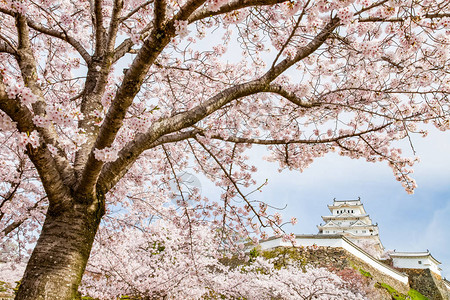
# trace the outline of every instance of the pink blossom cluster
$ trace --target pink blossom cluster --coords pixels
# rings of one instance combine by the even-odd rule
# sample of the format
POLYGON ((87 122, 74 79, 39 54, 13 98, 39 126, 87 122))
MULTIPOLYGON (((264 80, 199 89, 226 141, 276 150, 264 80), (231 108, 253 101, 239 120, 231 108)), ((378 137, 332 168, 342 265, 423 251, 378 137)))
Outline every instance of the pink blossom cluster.
POLYGON ((10 131, 16 128, 16 127, 15 123, 11 120, 11 118, 4 114, 5 113, 0 112, 0 129, 4 131, 10 131))
POLYGON ((360 4, 364 7, 370 7, 368 6, 372 5, 373 1, 371 0, 358 0, 357 3, 360 4))
POLYGON ((33 117, 33 122, 36 126, 41 127, 47 127, 51 125, 51 119, 50 121, 47 117, 39 115, 37 115, 33 117))
POLYGON ((342 24, 346 25, 350 24, 353 19, 353 12, 349 7, 345 7, 338 10, 340 11, 337 12, 337 16, 340 20, 342 24))
POLYGON ((35 130, 30 133, 28 132, 24 132, 20 133, 18 143, 20 147, 24 147, 28 144, 29 144, 34 148, 35 148, 39 147, 40 143, 39 137, 39 133, 35 130))
POLYGON ((298 223, 298 219, 295 217, 291 217, 290 223, 293 225, 296 225, 298 223))
POLYGON ((382 54, 380 47, 379 46, 379 42, 375 41, 371 41, 369 42, 364 42, 360 44, 358 48, 359 48, 363 55, 369 58, 375 58, 382 54))
POLYGON ((231 13, 227 13, 223 18, 224 24, 236 24, 240 23, 246 18, 249 13, 249 11, 245 9, 240 9, 242 10, 234 11, 231 13))
POLYGON ((189 33, 188 26, 188 21, 182 20, 176 20, 174 23, 176 35, 182 38, 186 37, 189 33))
POLYGON ((302 8, 303 4, 301 1, 289 1, 287 2, 281 3, 281 8, 283 12, 282 17, 287 18, 289 18, 293 16, 302 8))
POLYGON ((7 3, 9 2, 10 6, 10 8, 17 12, 17 13, 24 14, 27 12, 28 8, 28 6, 23 2, 19 1, 6 1, 7 3))
POLYGON ((380 8, 373 14, 373 16, 381 18, 387 18, 395 15, 396 14, 397 8, 395 7, 388 6, 384 6, 380 8))
POLYGON ((145 132, 148 128, 150 126, 151 122, 149 118, 140 117, 138 118, 133 118, 129 120, 129 126, 135 130, 137 132, 145 132))
POLYGON ((37 100, 37 98, 30 89, 25 87, 25 88, 22 89, 21 94, 21 99, 23 104, 26 105, 30 105, 36 102, 37 100))
POLYGON ((12 99, 17 97, 20 93, 22 91, 23 87, 21 84, 17 84, 11 83, 6 86, 6 92, 8 96, 8 97, 12 99))
POLYGON ((108 147, 101 149, 95 149, 94 151, 94 155, 97 160, 105 162, 110 162, 114 161, 118 158, 118 154, 116 149, 108 147))
POLYGON ((10 80, 5 83, 7 83, 6 88, 6 92, 9 98, 13 99, 17 97, 20 97, 22 104, 26 105, 30 105, 36 102, 37 98, 35 94, 27 87, 22 87, 24 86, 20 83, 14 83, 10 80))
POLYGON ((53 123, 59 125, 68 127, 73 124, 74 121, 80 120, 84 118, 82 114, 76 111, 65 110, 62 106, 57 105, 47 108, 46 115, 34 115, 33 120, 34 124, 39 127, 44 127, 44 128, 49 126, 53 123))
POLYGON ((208 8, 212 11, 218 11, 220 7, 227 3, 227 0, 209 0, 208 3, 208 8))
POLYGON ((132 30, 131 33, 130 37, 132 42, 135 44, 139 44, 141 42, 140 39, 140 35, 136 30, 132 30))

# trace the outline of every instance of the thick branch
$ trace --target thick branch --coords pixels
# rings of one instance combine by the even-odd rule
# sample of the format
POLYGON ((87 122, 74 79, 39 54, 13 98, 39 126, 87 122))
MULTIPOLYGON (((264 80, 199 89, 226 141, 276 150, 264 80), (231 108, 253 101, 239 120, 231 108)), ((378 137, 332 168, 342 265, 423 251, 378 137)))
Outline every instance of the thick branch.
POLYGON ((123 8, 123 0, 115 0, 114 2, 114 6, 112 14, 108 32, 107 50, 107 55, 113 55, 115 42, 116 40, 117 33, 120 22, 120 15, 123 8))
MULTIPOLYGON (((66 193, 58 193, 59 189, 67 192, 67 183, 71 182, 72 177, 71 169, 69 164, 62 154, 62 150, 54 159, 44 143, 40 145, 37 149, 27 145, 27 153, 33 163, 36 167, 41 178, 44 188, 51 199, 57 199, 66 193)), ((41 115, 45 113, 45 102, 42 91, 37 83, 37 76, 36 63, 33 54, 29 33, 27 19, 22 15, 16 14, 16 24, 18 35, 18 51, 17 59, 22 75, 24 82, 36 96, 39 99, 33 105, 34 112, 41 115)), ((4 111, 13 121, 17 123, 17 127, 20 131, 28 134, 35 130, 37 130, 45 142, 52 144, 58 147, 57 140, 57 134, 53 127, 43 128, 36 128, 32 120, 33 116, 31 111, 20 103, 19 99, 9 99, 5 91, 5 86, 0 81, 0 109, 4 111)), ((65 201, 64 196, 60 201, 65 201)))
MULTIPOLYGON (((54 206, 62 205, 69 199, 68 195, 70 195, 69 187, 65 185, 60 175, 59 170, 55 161, 45 144, 41 144, 38 148, 34 148, 29 145, 28 144, 26 152, 36 168, 38 172, 45 190, 51 202, 54 206)), ((0 84, 0 109, 8 115, 17 125, 17 127, 20 132, 29 133, 36 129, 32 121, 32 113, 25 107, 20 105, 18 99, 9 99, 6 93, 5 93, 3 84, 0 84)))
POLYGON ((104 54, 105 48, 105 36, 106 34, 105 29, 103 24, 102 1, 103 0, 94 0, 94 5, 93 12, 94 10, 94 14, 95 42, 95 51, 94 56, 101 56, 104 54))
MULTIPOLYGON (((26 18, 22 15, 16 15, 16 24, 18 35, 17 61, 19 65, 25 85, 28 86, 33 93, 37 98, 36 102, 32 104, 34 113, 43 116, 46 112, 46 105, 43 93, 38 82, 37 84, 38 79, 35 60, 29 34, 28 26, 26 18)), ((47 127, 36 127, 35 130, 37 130, 46 143, 51 144, 58 149, 58 153, 55 157, 58 168, 67 183, 73 183, 74 178, 71 166, 65 156, 65 154, 58 142, 58 134, 53 126, 47 127)))
POLYGON ((1 40, 0 41, 0 52, 4 53, 8 53, 14 55, 14 56, 17 55, 17 50, 14 46, 1 36, 0 35, 1 40))
POLYGON ((150 147, 158 138, 170 133, 178 131, 191 126, 233 100, 256 93, 264 89, 265 85, 256 80, 248 83, 243 84, 232 87, 216 95, 204 103, 189 111, 178 114, 178 115, 155 122, 145 134, 138 135, 126 148, 127 154, 111 164, 105 171, 112 174, 104 174, 102 182, 99 182, 99 186, 110 186, 111 183, 115 174, 121 174, 122 177, 128 168, 134 163, 141 153, 150 147), (105 178, 109 179, 105 182, 105 178))
POLYGON ((155 0, 154 19, 154 27, 157 29, 161 29, 166 17, 166 6, 167 4, 165 0, 155 0))
POLYGON ((120 22, 119 21, 120 16, 123 6, 123 0, 115 0, 110 22, 106 44, 101 46, 98 50, 102 55, 98 56, 94 56, 92 62, 89 66, 85 87, 82 95, 83 99, 81 105, 81 111, 86 117, 82 120, 80 120, 78 126, 84 130, 89 138, 85 142, 76 153, 74 165, 78 176, 79 177, 95 142, 96 137, 99 131, 97 126, 93 126, 96 117, 92 114, 96 110, 102 110, 101 98, 105 91, 108 81, 108 77, 111 71, 111 68, 114 62, 114 47, 120 22))

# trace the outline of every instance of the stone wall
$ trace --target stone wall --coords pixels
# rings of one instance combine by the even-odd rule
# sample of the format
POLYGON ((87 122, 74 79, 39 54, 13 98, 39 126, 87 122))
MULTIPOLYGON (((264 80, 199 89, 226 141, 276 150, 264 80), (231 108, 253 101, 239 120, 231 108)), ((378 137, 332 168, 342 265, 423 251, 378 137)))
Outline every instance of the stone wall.
POLYGON ((285 259, 294 259, 301 260, 304 265, 311 265, 317 267, 323 267, 331 270, 337 273, 342 270, 350 268, 356 271, 367 286, 370 291, 369 299, 380 300, 392 300, 391 296, 384 288, 375 288, 375 283, 384 283, 389 285, 394 288, 400 293, 407 294, 409 290, 409 286, 381 272, 345 250, 344 248, 328 247, 309 247, 287 248, 283 247, 265 251, 264 257, 268 258, 279 257, 278 264, 283 265, 285 259), (362 276, 363 272, 367 276, 362 276))
POLYGON ((345 250, 341 248, 319 247, 316 249, 303 249, 302 251, 308 252, 307 257, 308 261, 317 266, 327 267, 331 266, 336 269, 341 270, 346 267, 349 267, 359 271, 362 270, 370 273, 374 281, 388 284, 400 292, 406 294, 409 290, 409 286, 404 284, 381 272, 366 263, 360 259, 349 253, 345 250))
POLYGON ((411 287, 430 299, 431 300, 450 300, 450 294, 448 290, 445 286, 443 281, 441 277, 428 269, 400 269, 401 271, 406 273, 409 277, 409 283, 411 287))

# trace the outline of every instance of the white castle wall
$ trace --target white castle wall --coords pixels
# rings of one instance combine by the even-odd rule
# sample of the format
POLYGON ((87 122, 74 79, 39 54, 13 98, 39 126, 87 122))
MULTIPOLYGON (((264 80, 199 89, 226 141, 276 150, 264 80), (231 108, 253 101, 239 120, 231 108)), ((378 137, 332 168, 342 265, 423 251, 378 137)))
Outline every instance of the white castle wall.
POLYGON ((424 269, 428 268, 435 273, 439 275, 441 275, 439 268, 430 258, 426 257, 410 257, 412 258, 406 257, 393 257, 393 263, 394 267, 403 268, 420 269, 424 269), (421 263, 418 262, 420 261, 421 263))

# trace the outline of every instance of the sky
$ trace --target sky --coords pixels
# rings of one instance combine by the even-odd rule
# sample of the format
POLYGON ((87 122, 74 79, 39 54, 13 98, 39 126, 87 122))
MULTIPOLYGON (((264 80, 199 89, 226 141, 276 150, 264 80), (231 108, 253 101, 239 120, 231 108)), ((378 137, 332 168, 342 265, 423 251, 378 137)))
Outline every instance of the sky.
MULTIPOLYGON (((293 232, 297 234, 315 234, 319 231, 316 226, 323 222, 320 216, 329 215, 328 204, 332 204, 334 198, 339 200, 360 198, 373 223, 378 223, 380 238, 385 248, 400 251, 429 251, 441 264, 443 277, 450 277, 450 132, 443 133, 431 128, 428 137, 414 139, 413 144, 417 154, 422 160, 414 166, 413 178, 417 181, 418 187, 413 195, 409 195, 395 179, 391 170, 386 163, 369 163, 364 160, 355 160, 335 154, 331 154, 315 160, 310 167, 302 173, 298 171, 285 171, 278 173, 278 164, 267 162, 261 158, 268 153, 260 149, 253 148, 249 154, 252 161, 258 168, 255 178, 261 183, 267 178, 269 183, 256 197, 278 207, 288 206, 281 212, 286 221, 292 216, 298 217, 298 225, 285 227, 286 232, 293 232)), ((202 194, 211 198, 218 195, 209 184, 202 181, 202 194)))

